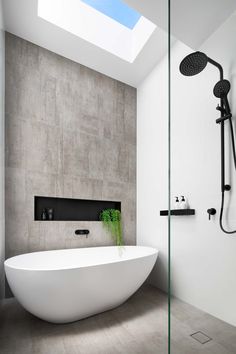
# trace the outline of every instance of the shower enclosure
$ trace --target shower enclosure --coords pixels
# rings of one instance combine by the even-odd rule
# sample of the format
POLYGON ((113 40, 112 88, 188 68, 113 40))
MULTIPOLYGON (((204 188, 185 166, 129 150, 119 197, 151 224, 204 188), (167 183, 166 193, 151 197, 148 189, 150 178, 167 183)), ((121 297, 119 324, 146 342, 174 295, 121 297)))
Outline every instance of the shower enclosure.
POLYGON ((168 132, 169 162, 169 216, 165 226, 168 230, 169 282, 169 354, 236 354, 236 278, 235 274, 236 264, 236 171, 235 136, 236 108, 236 5, 235 1, 199 1, 171 0, 169 6, 169 34, 172 44, 169 48, 168 58, 169 64, 169 128, 168 132), (189 203, 181 206, 191 208, 192 214, 185 209, 176 212, 175 196, 184 196, 189 203))

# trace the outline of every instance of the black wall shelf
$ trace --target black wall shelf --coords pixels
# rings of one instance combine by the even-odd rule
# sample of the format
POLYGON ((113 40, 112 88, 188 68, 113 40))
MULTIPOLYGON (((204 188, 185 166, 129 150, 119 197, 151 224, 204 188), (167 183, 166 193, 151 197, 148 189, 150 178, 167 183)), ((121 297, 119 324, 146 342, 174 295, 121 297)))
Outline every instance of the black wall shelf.
POLYGON ((53 221, 99 221, 99 215, 101 211, 108 208, 112 208, 117 209, 121 211, 121 202, 119 201, 90 200, 84 199, 59 198, 54 197, 34 196, 34 220, 41 220, 41 217, 43 209, 53 208, 54 214, 53 221))
MULTIPOLYGON (((195 215, 195 209, 172 209, 174 210, 170 210, 170 214, 174 216, 192 215, 195 215)), ((169 212, 168 210, 161 210, 160 212, 160 216, 168 216, 169 212)))

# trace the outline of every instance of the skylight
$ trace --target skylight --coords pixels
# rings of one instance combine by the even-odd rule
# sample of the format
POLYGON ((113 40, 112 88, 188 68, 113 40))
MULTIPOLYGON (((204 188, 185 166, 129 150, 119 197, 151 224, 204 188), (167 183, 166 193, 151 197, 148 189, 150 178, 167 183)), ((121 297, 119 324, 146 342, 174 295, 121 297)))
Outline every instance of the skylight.
POLYGON ((134 61, 152 34, 157 26, 147 19, 128 7, 125 3, 120 0, 38 0, 38 16, 42 19, 77 37, 81 46, 85 46, 89 43, 118 57, 130 63, 134 61))
POLYGON ((109 17, 130 29, 133 29, 141 17, 141 15, 137 12, 124 3, 123 1, 119 0, 82 0, 83 2, 109 17))

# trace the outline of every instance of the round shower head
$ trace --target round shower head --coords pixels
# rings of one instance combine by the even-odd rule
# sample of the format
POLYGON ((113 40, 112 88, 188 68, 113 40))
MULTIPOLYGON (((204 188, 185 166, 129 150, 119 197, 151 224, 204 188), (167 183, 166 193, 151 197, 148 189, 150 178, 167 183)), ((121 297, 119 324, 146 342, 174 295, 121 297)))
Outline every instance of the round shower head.
POLYGON ((226 96, 230 90, 231 86, 229 81, 227 80, 219 80, 221 81, 217 82, 213 90, 214 95, 218 98, 222 98, 226 96))
POLYGON ((203 53, 198 51, 193 53, 192 53, 185 57, 180 64, 180 65, 179 69, 182 74, 186 76, 192 76, 197 74, 201 72, 206 66, 208 62, 208 57, 203 53))

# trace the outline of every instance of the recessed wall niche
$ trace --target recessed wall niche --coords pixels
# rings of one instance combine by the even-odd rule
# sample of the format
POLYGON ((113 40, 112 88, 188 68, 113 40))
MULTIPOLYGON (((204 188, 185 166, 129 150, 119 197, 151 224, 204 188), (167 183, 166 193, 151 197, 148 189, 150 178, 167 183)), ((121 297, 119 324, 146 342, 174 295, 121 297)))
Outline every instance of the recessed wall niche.
MULTIPOLYGON (((115 201, 93 200, 82 199, 63 198, 54 197, 34 196, 34 220, 42 220, 42 214, 44 209, 46 210, 53 209, 53 217, 52 221, 99 221, 99 216, 101 211, 108 208, 117 209, 121 211, 121 201, 115 201)), ((50 221, 49 219, 45 221, 50 221)))

